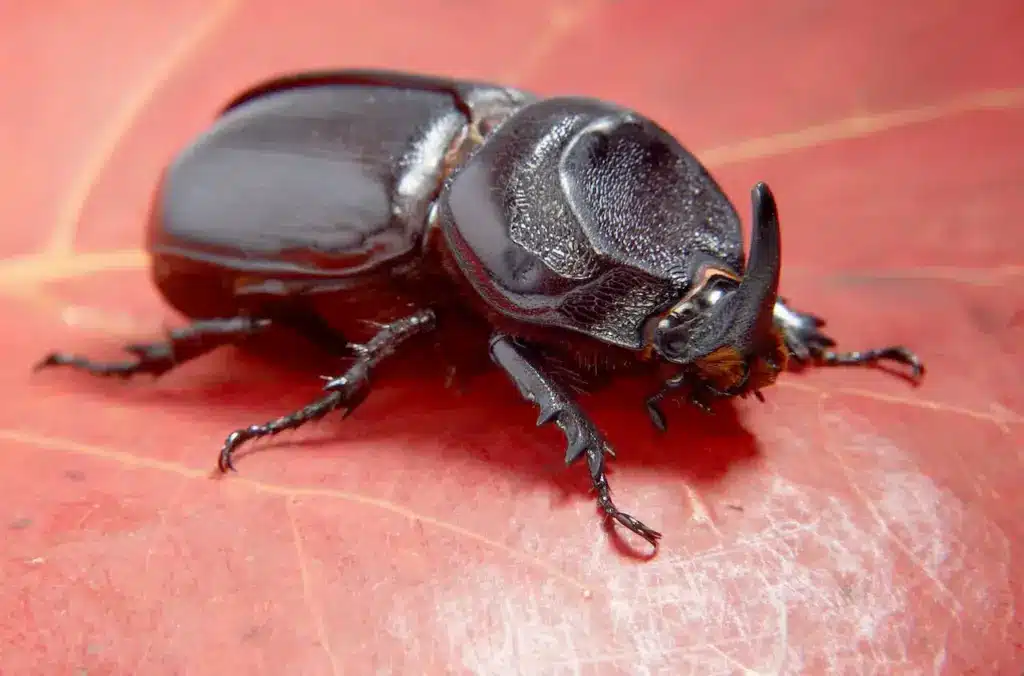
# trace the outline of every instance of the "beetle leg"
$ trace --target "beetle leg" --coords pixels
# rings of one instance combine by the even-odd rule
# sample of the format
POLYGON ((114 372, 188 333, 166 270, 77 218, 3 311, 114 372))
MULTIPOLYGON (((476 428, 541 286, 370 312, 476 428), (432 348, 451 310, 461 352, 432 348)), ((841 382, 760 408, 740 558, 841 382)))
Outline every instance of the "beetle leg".
POLYGON ((159 376, 181 364, 206 354, 221 346, 238 342, 270 327, 270 319, 240 316, 232 318, 201 320, 184 327, 172 330, 168 334, 167 340, 150 343, 129 344, 123 349, 134 355, 134 359, 109 362, 96 361, 83 356, 59 352, 51 353, 36 365, 36 370, 54 366, 68 366, 100 376, 112 376, 126 378, 142 373, 159 376))
POLYGON ((553 422, 563 431, 567 441, 565 464, 570 465, 585 455, 592 483, 597 495, 598 504, 607 515, 655 546, 661 534, 651 529, 633 517, 620 511, 613 503, 605 470, 605 453, 613 454, 611 447, 592 421, 557 382, 537 366, 525 347, 516 344, 507 336, 498 333, 490 340, 490 354, 495 363, 501 367, 517 387, 522 396, 539 407, 538 427, 553 422))
POLYGON ((374 367, 382 360, 393 353, 398 346, 414 335, 435 328, 435 316, 431 310, 422 310, 411 315, 380 327, 376 335, 364 344, 349 344, 349 348, 358 354, 357 359, 343 375, 328 379, 323 389, 328 393, 316 401, 292 413, 261 424, 254 425, 234 431, 226 439, 219 456, 218 466, 221 472, 235 469, 232 462, 232 456, 243 443, 253 439, 275 435, 283 431, 296 429, 304 424, 321 418, 336 409, 344 409, 343 417, 348 417, 365 399, 369 391, 369 377, 374 367))
POLYGON ((662 390, 647 398, 645 403, 649 418, 656 429, 663 433, 667 431, 667 421, 664 413, 660 405, 661 399, 665 396, 666 390, 662 390))
POLYGON ((924 366, 919 357, 907 348, 902 346, 888 346, 860 351, 838 352, 831 349, 836 345, 835 341, 820 330, 825 324, 824 320, 814 315, 793 310, 781 298, 776 301, 774 309, 775 324, 782 332, 789 350, 796 361, 804 363, 812 361, 822 365, 857 365, 874 363, 884 359, 911 366, 913 380, 919 379, 924 371, 924 366))

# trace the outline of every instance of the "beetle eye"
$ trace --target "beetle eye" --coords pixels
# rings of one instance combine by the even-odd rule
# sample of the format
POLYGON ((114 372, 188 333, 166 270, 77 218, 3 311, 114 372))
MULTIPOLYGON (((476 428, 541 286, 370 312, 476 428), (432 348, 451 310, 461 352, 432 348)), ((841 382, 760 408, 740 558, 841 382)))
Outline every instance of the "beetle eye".
POLYGON ((737 282, 733 279, 722 277, 716 277, 709 282, 699 296, 700 301, 704 308, 708 308, 714 306, 724 297, 735 291, 737 287, 737 282))
POLYGON ((674 310, 671 314, 673 318, 677 319, 679 324, 687 324, 695 318, 697 314, 697 310, 693 303, 687 303, 674 310))
POLYGON ((708 306, 711 306, 718 302, 724 294, 725 292, 721 287, 717 286, 708 291, 706 298, 706 302, 708 306))

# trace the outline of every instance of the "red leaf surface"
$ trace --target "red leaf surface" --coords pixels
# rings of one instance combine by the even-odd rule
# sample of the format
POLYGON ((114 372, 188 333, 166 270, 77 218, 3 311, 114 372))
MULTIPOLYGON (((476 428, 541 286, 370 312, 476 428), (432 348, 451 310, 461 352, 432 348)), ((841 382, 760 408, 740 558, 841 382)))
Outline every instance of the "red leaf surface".
POLYGON ((0 526, 6 531, 0 569, 0 672, 13 674, 442 673, 596 674, 873 673, 1020 674, 1023 529, 1024 190, 1024 4, 1017 2, 771 2, 670 3, 569 0, 546 2, 247 0, 6 3, 2 10, 0 305, 4 404, 0 413, 0 526), (918 389, 876 370, 845 369, 788 375, 767 397, 714 417, 673 410, 668 438, 650 430, 637 392, 601 396, 591 408, 619 450, 611 476, 619 503, 665 533, 661 552, 646 562, 627 556, 602 527, 580 469, 564 470, 558 430, 533 428, 534 415, 499 373, 453 388, 420 373, 381 383, 360 411, 259 445, 231 478, 212 480, 216 452, 226 432, 302 404, 318 388, 315 375, 224 349, 157 381, 98 382, 68 372, 30 373, 33 362, 53 347, 104 356, 177 322, 152 289, 139 247, 147 203, 160 167, 240 88, 274 72, 328 66, 384 66, 500 80, 546 93, 581 93, 629 103, 659 120, 704 156, 746 215, 747 189, 757 179, 771 182, 784 217, 784 296, 829 320, 829 329, 848 347, 901 342, 919 351, 931 370, 918 389))

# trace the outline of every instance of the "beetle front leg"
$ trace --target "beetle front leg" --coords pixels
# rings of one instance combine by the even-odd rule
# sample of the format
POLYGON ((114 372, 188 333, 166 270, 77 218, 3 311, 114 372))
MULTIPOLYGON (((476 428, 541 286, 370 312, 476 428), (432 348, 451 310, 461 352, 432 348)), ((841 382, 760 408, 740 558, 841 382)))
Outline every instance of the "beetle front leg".
POLYGON ((834 340, 820 330, 825 324, 824 320, 814 315, 793 310, 781 298, 776 301, 774 309, 774 318, 776 326, 782 331, 787 346, 795 360, 804 363, 813 361, 822 365, 857 365, 873 363, 883 360, 888 360, 911 366, 913 380, 918 380, 924 372, 924 365, 915 353, 902 346, 888 346, 860 351, 838 352, 831 349, 837 344, 834 340))
POLYGON ((610 495, 610 488, 605 473, 605 454, 614 455, 613 450, 592 421, 558 383, 539 368, 527 349, 515 343, 507 336, 498 333, 490 340, 490 354, 495 363, 501 367, 517 387, 522 396, 539 407, 538 427, 553 422, 562 429, 567 441, 565 464, 570 465, 585 455, 593 487, 596 491, 598 504, 607 515, 655 546, 661 534, 651 529, 633 517, 620 511, 614 504, 610 495))
POLYGON ((184 363, 197 358, 225 345, 237 343, 268 328, 271 323, 268 318, 239 317, 212 319, 196 321, 187 326, 169 331, 167 340, 149 343, 128 344, 124 349, 134 355, 134 359, 106 362, 96 361, 84 356, 60 352, 51 353, 36 365, 36 370, 56 366, 66 366, 85 371, 94 375, 126 378, 143 373, 159 376, 184 363))
POLYGON ((232 456, 243 443, 258 438, 275 435, 283 431, 296 429, 306 423, 317 420, 338 409, 344 409, 343 417, 348 417, 365 399, 369 392, 370 376, 374 367, 383 359, 393 354, 396 348, 414 335, 433 329, 435 325, 435 314, 430 310, 422 310, 391 323, 378 326, 378 332, 365 344, 348 344, 348 349, 357 354, 357 359, 343 375, 328 379, 323 389, 328 393, 316 401, 292 413, 261 424, 254 425, 232 432, 226 439, 219 456, 218 466, 221 472, 235 469, 232 462, 232 456))

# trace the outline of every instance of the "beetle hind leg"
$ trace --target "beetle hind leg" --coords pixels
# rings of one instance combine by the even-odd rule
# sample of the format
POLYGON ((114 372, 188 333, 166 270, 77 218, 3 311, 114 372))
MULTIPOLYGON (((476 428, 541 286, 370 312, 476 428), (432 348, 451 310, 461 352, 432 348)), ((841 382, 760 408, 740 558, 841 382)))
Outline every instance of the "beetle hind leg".
POLYGON ((591 420, 569 396, 563 388, 537 366, 526 350, 506 336, 499 334, 491 338, 490 349, 491 357, 505 372, 517 387, 522 396, 539 407, 538 427, 553 422, 563 431, 567 441, 565 461, 568 466, 585 456, 598 504, 606 515, 640 536, 656 547, 661 534, 617 508, 611 497, 609 484, 605 472, 605 455, 615 455, 611 447, 591 420))
POLYGON ((369 392, 369 378, 374 367, 413 335, 435 328, 435 316, 431 310, 423 310, 388 324, 379 326, 377 333, 365 344, 347 344, 347 348, 357 353, 357 359, 343 375, 327 379, 323 388, 327 393, 317 400, 292 413, 261 424, 252 425, 232 432, 226 439, 219 455, 218 466, 221 472, 235 469, 231 459, 239 447, 247 441, 278 434, 286 430, 294 430, 309 422, 318 420, 333 411, 343 409, 343 417, 350 415, 365 399, 369 392))
POLYGON ((783 334, 787 346, 793 358, 799 363, 815 363, 828 366, 873 364, 883 360, 891 361, 910 366, 912 379, 916 381, 923 375, 924 365, 918 356, 906 347, 895 345, 856 351, 839 352, 834 350, 836 342, 821 330, 826 325, 824 320, 812 314, 797 311, 788 306, 782 298, 776 301, 774 312, 775 324, 783 334))
POLYGON ((201 320, 169 332, 166 340, 149 343, 128 344, 124 349, 135 357, 119 361, 102 362, 79 355, 61 352, 54 352, 48 355, 35 366, 36 370, 57 366, 71 367, 98 376, 127 378, 139 374, 162 375, 179 365, 208 353, 221 346, 235 343, 264 330, 270 326, 270 319, 243 317, 201 320))

